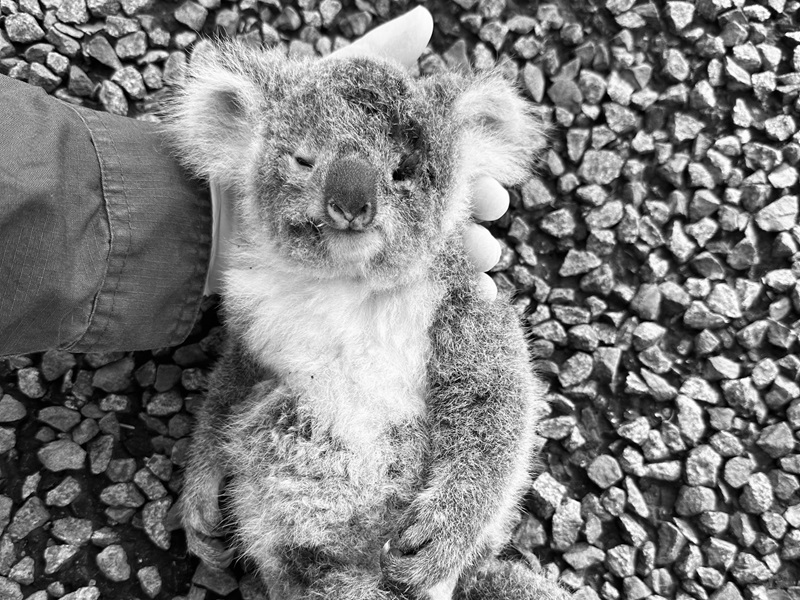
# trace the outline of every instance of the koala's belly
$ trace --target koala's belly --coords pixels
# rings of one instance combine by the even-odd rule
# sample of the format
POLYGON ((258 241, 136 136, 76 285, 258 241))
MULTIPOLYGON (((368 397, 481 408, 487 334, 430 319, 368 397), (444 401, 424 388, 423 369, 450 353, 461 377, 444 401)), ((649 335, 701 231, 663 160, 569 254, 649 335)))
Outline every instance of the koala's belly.
POLYGON ((348 447, 328 431, 317 428, 314 420, 291 400, 284 399, 281 407, 250 407, 234 420, 226 450, 231 470, 230 497, 236 520, 244 534, 258 537, 259 553, 284 553, 286 548, 324 548, 327 553, 350 560, 359 555, 374 560, 384 542, 396 534, 398 518, 420 486, 423 447, 420 422, 415 420, 389 428, 375 436, 370 449, 348 447))

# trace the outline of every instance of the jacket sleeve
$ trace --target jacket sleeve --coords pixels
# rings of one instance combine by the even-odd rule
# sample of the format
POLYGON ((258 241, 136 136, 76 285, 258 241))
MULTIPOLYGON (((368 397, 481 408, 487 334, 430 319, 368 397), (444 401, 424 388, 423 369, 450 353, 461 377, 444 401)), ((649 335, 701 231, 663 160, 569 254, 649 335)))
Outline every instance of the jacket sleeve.
POLYGON ((211 210, 207 191, 181 171, 154 124, 75 107, 50 97, 38 88, 0 75, 0 356, 58 348, 77 352, 149 349, 178 344, 189 334, 198 315, 208 263, 211 240, 211 210))

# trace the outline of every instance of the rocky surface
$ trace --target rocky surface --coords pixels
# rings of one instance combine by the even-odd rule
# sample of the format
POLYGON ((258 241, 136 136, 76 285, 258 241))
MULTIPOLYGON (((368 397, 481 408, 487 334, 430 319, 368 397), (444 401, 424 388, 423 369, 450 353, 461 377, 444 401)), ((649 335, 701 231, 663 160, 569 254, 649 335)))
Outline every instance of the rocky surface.
MULTIPOLYGON (((551 414, 544 423, 544 467, 532 487, 514 539, 515 552, 541 559, 547 572, 588 600, 667 598, 778 600, 800 597, 800 345, 800 266, 797 186, 800 157, 800 3, 794 0, 606 1, 513 3, 503 0, 445 0, 427 3, 438 24, 432 45, 420 60, 420 72, 498 66, 536 102, 542 118, 551 123, 551 143, 536 177, 512 193, 512 209, 492 227, 504 249, 493 275, 500 289, 516 292, 515 302, 531 330, 531 345, 550 381, 551 414)), ((210 301, 202 321, 182 348, 127 354, 79 355, 57 352, 0 360, 0 597, 38 599, 253 597, 253 582, 240 570, 222 576, 206 572, 187 552, 173 514, 192 420, 208 371, 218 354, 221 333, 210 301)), ((177 4, 139 0, 0 0, 0 72, 39 86, 65 101, 147 119, 200 35, 235 35, 253 44, 280 45, 291 55, 326 54, 408 7, 394 0, 263 0, 190 0, 177 4)))

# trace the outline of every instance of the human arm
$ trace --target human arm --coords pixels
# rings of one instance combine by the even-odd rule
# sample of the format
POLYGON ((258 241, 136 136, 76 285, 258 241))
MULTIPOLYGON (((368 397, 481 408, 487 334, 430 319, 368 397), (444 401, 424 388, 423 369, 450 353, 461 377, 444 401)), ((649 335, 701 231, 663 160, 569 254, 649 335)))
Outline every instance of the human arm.
POLYGON ((0 317, 0 356, 58 348, 78 352, 143 349, 179 344, 192 329, 202 297, 211 233, 207 192, 182 171, 162 141, 154 124, 71 106, 46 95, 41 89, 0 75, 0 317))

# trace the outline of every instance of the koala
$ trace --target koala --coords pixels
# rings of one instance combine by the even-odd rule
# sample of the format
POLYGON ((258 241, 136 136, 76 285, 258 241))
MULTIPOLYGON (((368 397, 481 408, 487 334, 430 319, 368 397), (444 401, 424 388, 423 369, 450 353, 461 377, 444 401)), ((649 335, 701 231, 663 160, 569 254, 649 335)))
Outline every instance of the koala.
POLYGON ((532 459, 538 447, 537 423, 546 410, 541 383, 534 377, 520 320, 506 299, 487 300, 479 293, 460 238, 469 218, 468 190, 477 177, 489 174, 508 187, 523 181, 544 141, 541 124, 511 84, 498 75, 467 76, 450 73, 415 79, 397 65, 377 58, 288 59, 279 52, 253 49, 231 42, 218 42, 195 54, 165 116, 178 154, 195 173, 233 189, 238 232, 223 283, 222 306, 229 344, 213 375, 191 439, 180 506, 189 549, 212 566, 225 566, 234 552, 255 568, 273 600, 313 599, 344 600, 420 599, 562 600, 567 592, 523 563, 497 557, 511 535, 521 498, 530 485, 532 459), (226 531, 234 549, 225 551, 218 538, 226 531))

